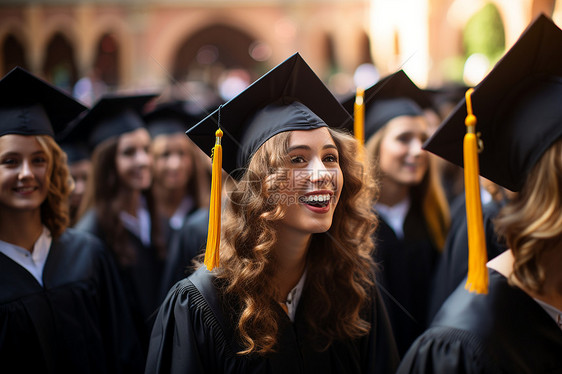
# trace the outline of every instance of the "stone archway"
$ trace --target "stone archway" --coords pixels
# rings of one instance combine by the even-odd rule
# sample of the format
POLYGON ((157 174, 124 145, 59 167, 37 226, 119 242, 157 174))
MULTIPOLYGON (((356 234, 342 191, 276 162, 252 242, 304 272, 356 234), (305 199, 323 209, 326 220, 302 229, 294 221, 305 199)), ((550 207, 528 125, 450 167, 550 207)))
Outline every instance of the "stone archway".
POLYGON ((119 86, 121 79, 119 72, 119 65, 120 49, 116 37, 110 33, 106 33, 100 37, 96 47, 96 49, 93 66, 95 78, 99 79, 106 85, 111 88, 115 88, 119 86))
POLYGON ((191 78, 199 79, 203 78, 210 84, 216 83, 216 74, 225 69, 241 69, 251 72, 255 72, 260 63, 251 56, 250 51, 256 40, 246 33, 231 26, 216 24, 204 28, 186 38, 178 47, 172 65, 172 75, 175 80, 182 81, 191 78))
POLYGON ((55 85, 71 93, 73 86, 77 80, 77 68, 75 60, 74 47, 62 33, 56 33, 47 44, 44 63, 42 71, 45 79, 51 82, 55 85))
POLYGON ((6 73, 13 69, 14 67, 19 66, 25 69, 29 69, 26 62, 26 53, 25 49, 23 45, 14 34, 8 34, 4 40, 1 46, 1 50, 2 56, 0 61, 4 62, 0 68, 0 71, 6 73))

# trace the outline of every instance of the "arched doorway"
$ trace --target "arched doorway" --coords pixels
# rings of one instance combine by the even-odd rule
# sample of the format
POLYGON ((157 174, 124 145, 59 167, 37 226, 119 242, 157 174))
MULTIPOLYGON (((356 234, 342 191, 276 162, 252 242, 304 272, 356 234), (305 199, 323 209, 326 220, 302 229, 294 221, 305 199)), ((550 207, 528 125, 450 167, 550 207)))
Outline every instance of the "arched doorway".
POLYGON ((71 44, 63 34, 57 32, 51 39, 47 45, 47 49, 45 61, 43 69, 43 73, 46 79, 58 87, 71 93, 73 86, 77 80, 77 69, 74 54, 74 50, 71 44))
POLYGON ((4 75, 15 67, 19 66, 25 69, 28 69, 24 47, 14 35, 10 34, 9 33, 2 44, 2 57, 3 65, 1 68, 2 75, 4 75))
POLYGON ((323 79, 326 81, 333 75, 339 71, 338 61, 337 61, 335 44, 333 38, 330 34, 326 34, 323 39, 324 60, 327 64, 326 75, 323 79))
POLYGON ((177 50, 172 67, 173 77, 176 81, 195 80, 200 80, 215 87, 221 74, 226 70, 240 69, 248 71, 253 79, 260 68, 260 63, 251 57, 251 50, 256 40, 244 32, 226 25, 213 25, 197 32, 182 42, 177 50))
POLYGON ((119 47, 116 39, 111 33, 105 33, 100 39, 97 45, 94 66, 93 78, 102 81, 110 90, 118 87, 120 82, 119 69, 119 47))
POLYGON ((372 55, 371 46, 371 42, 366 32, 362 32, 359 37, 359 65, 364 64, 374 64, 372 55))

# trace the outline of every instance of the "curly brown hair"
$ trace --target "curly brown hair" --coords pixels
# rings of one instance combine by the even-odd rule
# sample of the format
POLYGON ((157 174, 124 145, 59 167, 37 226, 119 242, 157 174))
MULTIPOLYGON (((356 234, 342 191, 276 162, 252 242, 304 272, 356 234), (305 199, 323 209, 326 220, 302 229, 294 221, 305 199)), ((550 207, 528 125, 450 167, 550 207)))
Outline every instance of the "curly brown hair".
POLYGON ((521 190, 500 212, 494 223, 498 234, 504 237, 514 256, 513 276, 527 288, 537 293, 541 293, 546 276, 545 270, 541 265, 541 256, 550 249, 560 249, 560 243, 562 239, 562 194, 562 139, 560 139, 545 152, 531 170, 521 190))
POLYGON ((49 160, 49 168, 48 172, 49 178, 49 183, 47 196, 45 200, 41 205, 41 218, 43 223, 49 230, 53 238, 58 238, 65 230, 68 226, 70 221, 69 214, 68 200, 73 187, 73 182, 67 164, 67 157, 64 152, 51 136, 43 135, 34 136, 46 153, 49 160))
MULTIPOLYGON (((307 255, 307 275, 305 288, 315 297, 314 301, 306 303, 305 318, 310 328, 312 338, 322 343, 321 349, 327 349, 334 339, 356 338, 369 332, 370 324, 361 318, 360 311, 370 300, 369 288, 373 287, 375 266, 371 256, 374 246, 371 238, 376 227, 377 221, 370 204, 365 204, 373 199, 376 188, 370 177, 355 156, 358 152, 358 144, 352 136, 336 130, 328 129, 339 151, 339 160, 344 179, 341 195, 335 210, 331 227, 327 233, 313 234, 307 255)), ((269 139, 253 156, 246 172, 230 194, 224 220, 221 247, 221 266, 217 271, 217 277, 224 281, 224 292, 240 301, 241 311, 237 325, 240 338, 245 348, 240 354, 258 353, 263 354, 274 351, 277 343, 278 323, 273 300, 279 299, 272 281, 276 267, 272 248, 277 241, 276 224, 284 217, 283 205, 268 203, 270 181, 275 180, 276 171, 288 165, 288 148, 291 132, 284 132, 269 139)))

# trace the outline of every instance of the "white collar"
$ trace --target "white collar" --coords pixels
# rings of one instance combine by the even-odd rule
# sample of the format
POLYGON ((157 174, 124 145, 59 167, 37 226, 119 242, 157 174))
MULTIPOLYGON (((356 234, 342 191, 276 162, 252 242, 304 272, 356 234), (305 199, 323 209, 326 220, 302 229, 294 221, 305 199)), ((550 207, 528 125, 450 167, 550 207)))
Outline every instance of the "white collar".
POLYGON ((400 239, 404 238, 404 232, 403 227, 405 219, 410 207, 410 198, 408 197, 400 202, 392 206, 389 206, 379 202, 375 203, 375 209, 384 220, 393 230, 398 238, 400 239))
POLYGON ((123 211, 120 212, 119 217, 125 228, 139 238, 144 246, 148 247, 151 243, 150 233, 151 229, 150 215, 146 207, 146 203, 143 197, 139 206, 137 210, 137 217, 133 216, 127 212, 123 211))
POLYGON ((194 205, 193 199, 189 196, 185 196, 180 203, 178 207, 171 218, 169 219, 169 223, 172 229, 178 230, 182 227, 184 222, 187 215, 192 209, 194 205))
POLYGON ((289 293, 285 302, 287 308, 287 312, 289 317, 293 323, 295 318, 297 308, 301 297, 304 286, 307 270, 306 272, 306 268, 297 284, 289 293))
POLYGON ((44 226, 40 236, 34 244, 31 252, 19 246, 0 240, 0 252, 8 257, 28 271, 38 282, 43 287, 43 279, 42 279, 44 267, 50 250, 52 239, 50 231, 44 226))

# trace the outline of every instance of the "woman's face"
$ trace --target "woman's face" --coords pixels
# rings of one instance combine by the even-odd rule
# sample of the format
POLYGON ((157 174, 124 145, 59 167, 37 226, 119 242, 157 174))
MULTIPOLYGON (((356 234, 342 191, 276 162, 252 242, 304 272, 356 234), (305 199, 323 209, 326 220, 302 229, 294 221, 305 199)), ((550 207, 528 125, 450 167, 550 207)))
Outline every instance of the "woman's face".
POLYGON ((185 190, 192 176, 194 168, 194 162, 190 147, 191 146, 187 138, 184 134, 171 134, 169 135, 160 135, 155 138, 152 143, 152 153, 154 161, 153 172, 154 183, 167 190, 185 190))
POLYGON ((0 137, 0 206, 2 210, 29 210, 40 209, 40 206, 47 197, 49 185, 48 175, 50 163, 50 157, 37 140, 35 136, 9 134, 0 137))
POLYGON ((79 207, 87 187, 88 180, 91 172, 91 160, 81 160, 68 165, 69 171, 74 181, 74 189, 70 196, 70 206, 76 209, 79 207))
POLYGON ((380 146, 379 159, 379 165, 383 175, 383 186, 386 182, 403 186, 415 186, 421 182, 428 168, 429 161, 427 153, 421 148, 428 136, 428 130, 426 120, 422 117, 401 116, 393 119, 386 124, 385 132, 380 146))
POLYGON ((151 169, 152 163, 152 158, 149 152, 151 139, 147 130, 143 128, 138 129, 121 135, 118 142, 116 158, 116 164, 118 176, 125 187, 132 190, 144 190, 150 187, 152 179, 151 169))
POLYGON ((340 167, 338 150, 327 128, 319 128, 314 130, 298 131, 292 131, 289 140, 289 154, 290 163, 285 170, 281 170, 276 181, 279 187, 277 197, 278 202, 286 207, 286 213, 281 223, 287 227, 306 234, 326 232, 331 227, 333 215, 343 186, 343 174, 340 167))

